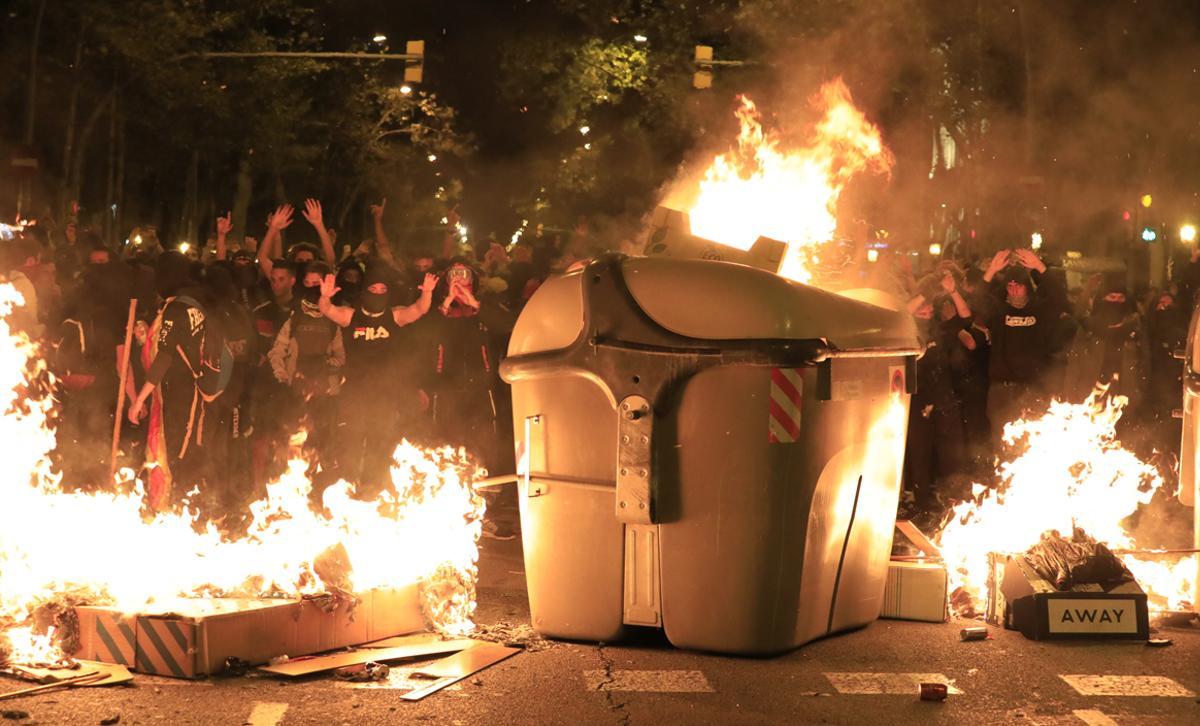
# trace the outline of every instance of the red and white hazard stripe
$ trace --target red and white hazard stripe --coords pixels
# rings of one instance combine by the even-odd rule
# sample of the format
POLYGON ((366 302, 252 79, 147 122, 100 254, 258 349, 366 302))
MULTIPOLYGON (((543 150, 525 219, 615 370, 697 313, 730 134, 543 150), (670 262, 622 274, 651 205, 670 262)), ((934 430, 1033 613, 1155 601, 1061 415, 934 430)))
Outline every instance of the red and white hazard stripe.
POLYGON ((770 405, 769 427, 768 434, 770 443, 792 443, 798 440, 800 431, 802 391, 802 379, 799 369, 789 368, 776 368, 771 370, 770 405))

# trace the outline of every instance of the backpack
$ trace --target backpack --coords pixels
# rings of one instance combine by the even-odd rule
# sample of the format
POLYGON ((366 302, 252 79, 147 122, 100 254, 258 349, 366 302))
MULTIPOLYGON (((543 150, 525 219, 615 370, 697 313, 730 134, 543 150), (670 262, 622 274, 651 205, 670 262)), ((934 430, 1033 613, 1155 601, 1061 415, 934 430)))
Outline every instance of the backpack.
POLYGON ((191 371, 197 386, 205 402, 212 402, 224 392, 230 382, 234 365, 234 359, 218 316, 208 314, 203 305, 194 298, 180 294, 173 299, 204 313, 204 331, 200 345, 201 359, 198 366, 191 371))

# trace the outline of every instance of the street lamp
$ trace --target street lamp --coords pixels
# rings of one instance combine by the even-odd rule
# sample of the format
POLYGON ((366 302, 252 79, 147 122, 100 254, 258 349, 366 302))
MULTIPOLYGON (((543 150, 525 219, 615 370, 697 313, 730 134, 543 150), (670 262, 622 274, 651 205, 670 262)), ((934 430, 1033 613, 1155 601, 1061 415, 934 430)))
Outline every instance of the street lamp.
POLYGON ((1189 223, 1181 226, 1179 233, 1181 241, 1190 244, 1196 241, 1197 235, 1197 227, 1194 225, 1189 223))
POLYGON ((1040 250, 1042 246, 1043 242, 1043 235, 1039 232, 1034 232, 1031 236, 1031 249, 1035 250, 1040 250))
POLYGON ((387 41, 387 35, 380 33, 375 35, 372 39, 376 44, 381 44, 387 41))
POLYGON ((406 84, 400 87, 400 92, 404 95, 408 95, 412 93, 412 87, 406 84))

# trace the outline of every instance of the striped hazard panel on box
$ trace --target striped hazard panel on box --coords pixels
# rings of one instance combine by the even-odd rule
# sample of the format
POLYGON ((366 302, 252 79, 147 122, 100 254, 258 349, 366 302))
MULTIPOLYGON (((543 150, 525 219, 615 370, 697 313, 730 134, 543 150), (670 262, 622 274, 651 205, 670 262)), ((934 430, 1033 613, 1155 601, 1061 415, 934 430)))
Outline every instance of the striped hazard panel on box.
POLYGON ((133 623, 127 616, 116 612, 92 611, 94 639, 91 644, 90 651, 84 654, 84 658, 134 667, 136 649, 136 635, 133 623))
POLYGON ((770 443, 793 443, 798 440, 800 431, 802 392, 803 387, 800 370, 792 368, 773 368, 771 374, 768 438, 770 443))
POLYGON ((195 676, 194 658, 195 648, 195 628, 193 624, 173 620, 148 617, 138 617, 137 622, 137 656, 136 670, 145 673, 184 678, 195 676))

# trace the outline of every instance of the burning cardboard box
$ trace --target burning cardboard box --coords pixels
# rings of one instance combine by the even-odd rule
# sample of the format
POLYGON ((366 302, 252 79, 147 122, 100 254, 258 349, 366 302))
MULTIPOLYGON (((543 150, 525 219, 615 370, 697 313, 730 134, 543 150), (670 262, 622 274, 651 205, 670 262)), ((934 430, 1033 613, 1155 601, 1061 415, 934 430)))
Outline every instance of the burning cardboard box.
POLYGON ((230 658, 257 666, 282 655, 296 657, 423 630, 425 626, 420 607, 417 584, 408 587, 370 590, 351 599, 330 596, 300 599, 182 599, 155 611, 130 613, 107 607, 77 606, 80 647, 73 655, 78 658, 125 665, 138 672, 180 678, 196 678, 223 672, 230 658))
POLYGON ((1030 639, 1131 639, 1144 640, 1149 637, 1148 597, 1135 580, 1129 579, 1109 585, 1082 582, 1062 591, 1038 572, 1023 556, 992 555, 987 617, 988 622, 1019 631, 1030 639))

